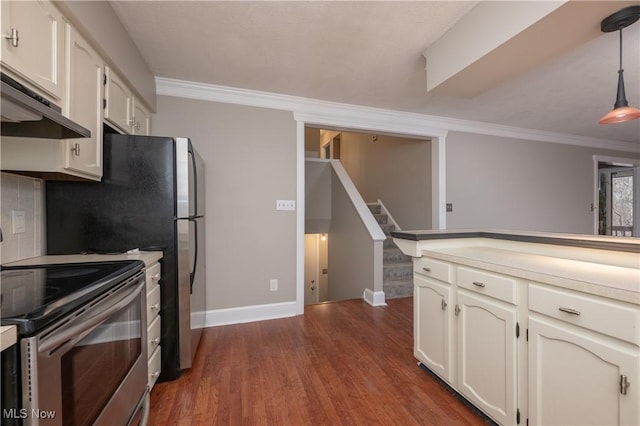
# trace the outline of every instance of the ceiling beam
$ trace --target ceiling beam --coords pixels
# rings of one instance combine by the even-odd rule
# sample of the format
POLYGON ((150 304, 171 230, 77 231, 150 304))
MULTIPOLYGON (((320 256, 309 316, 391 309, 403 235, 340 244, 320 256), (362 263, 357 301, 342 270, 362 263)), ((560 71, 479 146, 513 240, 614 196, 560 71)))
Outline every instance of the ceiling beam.
POLYGON ((633 1, 539 1, 511 2, 491 1, 480 3, 461 19, 439 39, 425 50, 427 91, 438 94, 464 98, 472 98, 524 73, 601 35, 600 24, 602 19, 624 7, 638 3, 633 1))

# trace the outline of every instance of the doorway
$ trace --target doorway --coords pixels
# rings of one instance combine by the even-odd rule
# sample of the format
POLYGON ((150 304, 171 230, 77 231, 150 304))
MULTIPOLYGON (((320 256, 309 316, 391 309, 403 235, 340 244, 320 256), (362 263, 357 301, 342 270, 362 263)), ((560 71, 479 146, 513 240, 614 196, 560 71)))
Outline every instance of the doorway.
POLYGON ((306 305, 322 303, 328 300, 328 288, 329 284, 328 275, 328 235, 325 233, 321 234, 305 234, 305 246, 304 265, 305 269, 304 278, 304 304, 306 305))
POLYGON ((596 187, 597 198, 594 210, 596 214, 596 233, 600 235, 609 235, 621 237, 630 236, 639 236, 640 200, 640 190, 639 186, 640 164, 633 164, 639 161, 630 159, 628 163, 622 159, 613 160, 604 158, 599 158, 596 163, 597 182, 596 187))

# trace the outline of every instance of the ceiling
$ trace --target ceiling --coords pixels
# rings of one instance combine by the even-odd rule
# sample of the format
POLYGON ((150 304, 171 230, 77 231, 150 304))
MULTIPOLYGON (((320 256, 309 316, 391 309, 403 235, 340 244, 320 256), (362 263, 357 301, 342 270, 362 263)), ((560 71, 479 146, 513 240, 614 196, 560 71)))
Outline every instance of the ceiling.
MULTIPOLYGON (((599 18, 594 22, 564 22, 571 27, 586 25, 598 30, 592 39, 568 50, 560 56, 537 65, 470 99, 427 92, 424 51, 436 42, 476 7, 479 2, 453 1, 299 1, 112 1, 112 6, 155 76, 402 111, 463 119, 603 139, 637 143, 640 151, 640 120, 613 125, 598 125, 599 118, 613 108, 616 91, 619 48, 618 32, 604 34, 599 32, 599 18)), ((640 107, 640 21, 623 31, 623 61, 627 98, 632 106, 640 107)), ((470 33, 460 43, 468 43, 481 35, 470 33)), ((494 67, 505 67, 506 63, 495 63, 494 67)), ((528 49, 521 49, 519 55, 526 55, 528 49)))

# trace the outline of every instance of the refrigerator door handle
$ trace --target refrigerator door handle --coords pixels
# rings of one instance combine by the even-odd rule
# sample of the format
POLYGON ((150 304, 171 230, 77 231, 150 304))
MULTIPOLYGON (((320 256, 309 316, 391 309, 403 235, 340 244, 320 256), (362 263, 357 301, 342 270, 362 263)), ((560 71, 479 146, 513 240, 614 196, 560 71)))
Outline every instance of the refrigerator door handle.
POLYGON ((187 219, 194 224, 194 242, 195 246, 194 255, 194 262, 189 276, 190 278, 190 294, 193 294, 193 287, 195 278, 195 274, 198 260, 198 248, 199 244, 198 239, 198 228, 197 230, 198 225, 197 218, 191 218, 187 219))
MULTIPOLYGON (((188 154, 190 158, 192 164, 193 176, 193 192, 194 196, 193 205, 194 207, 193 216, 198 216, 198 174, 196 160, 191 144, 189 144, 188 149, 188 154)), ((191 212, 188 213, 191 215, 191 212)))

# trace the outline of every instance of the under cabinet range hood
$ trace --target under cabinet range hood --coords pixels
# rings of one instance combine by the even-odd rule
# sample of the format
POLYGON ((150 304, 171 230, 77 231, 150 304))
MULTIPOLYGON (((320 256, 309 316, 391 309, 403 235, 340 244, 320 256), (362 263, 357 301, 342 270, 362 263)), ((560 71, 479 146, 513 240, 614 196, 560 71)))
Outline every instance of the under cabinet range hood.
POLYGON ((27 137, 53 139, 83 138, 91 137, 91 131, 62 115, 59 107, 51 103, 40 95, 25 87, 5 74, 1 72, 1 105, 0 109, 1 121, 1 136, 27 137))

